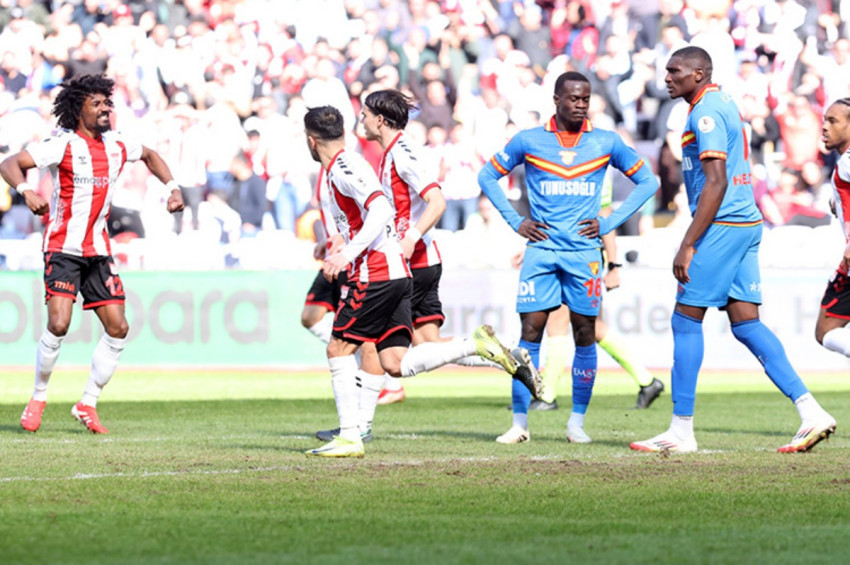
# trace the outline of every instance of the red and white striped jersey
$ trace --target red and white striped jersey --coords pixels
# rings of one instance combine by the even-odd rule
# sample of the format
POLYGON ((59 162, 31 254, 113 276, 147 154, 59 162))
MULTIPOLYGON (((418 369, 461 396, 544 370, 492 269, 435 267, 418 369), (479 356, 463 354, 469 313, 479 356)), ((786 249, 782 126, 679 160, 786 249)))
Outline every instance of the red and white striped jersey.
MULTIPOLYGON (((832 178, 832 181, 836 214, 845 236, 845 245, 850 245, 850 149, 842 154, 835 166, 832 178)), ((847 275, 846 271, 839 266, 839 271, 847 275)))
MULTIPOLYGON (((321 198, 322 212, 325 218, 332 218, 335 226, 347 243, 360 231, 364 223, 369 205, 376 197, 384 196, 380 183, 371 166, 358 154, 342 150, 332 160, 325 172, 326 192, 320 192, 321 198)), ((348 281, 375 282, 407 278, 410 274, 393 225, 390 221, 376 238, 348 267, 348 281)))
POLYGON ((325 168, 320 168, 316 182, 315 193, 315 199, 319 206, 319 210, 325 234, 325 247, 328 251, 331 246, 331 238, 339 233, 331 215, 325 213, 324 203, 329 201, 331 197, 330 192, 330 188, 328 184, 325 180, 325 168))
MULTIPOLYGON (((416 158, 403 133, 399 133, 384 152, 380 167, 380 176, 384 190, 396 210, 395 221, 398 234, 403 237, 408 228, 415 225, 421 217, 427 205, 423 197, 429 190, 441 188, 434 174, 429 176, 423 163, 416 158)), ((441 258, 437 246, 430 233, 425 233, 416 244, 409 263, 412 270, 440 264, 441 258)))
POLYGON ((43 247, 44 252, 60 252, 82 257, 105 256, 112 254, 106 226, 116 181, 126 162, 138 160, 142 153, 142 144, 128 140, 119 133, 111 131, 104 132, 100 139, 93 139, 68 130, 63 130, 56 135, 39 142, 30 144, 26 149, 38 168, 49 169, 53 178, 53 192, 51 197, 49 222, 45 231, 43 247))

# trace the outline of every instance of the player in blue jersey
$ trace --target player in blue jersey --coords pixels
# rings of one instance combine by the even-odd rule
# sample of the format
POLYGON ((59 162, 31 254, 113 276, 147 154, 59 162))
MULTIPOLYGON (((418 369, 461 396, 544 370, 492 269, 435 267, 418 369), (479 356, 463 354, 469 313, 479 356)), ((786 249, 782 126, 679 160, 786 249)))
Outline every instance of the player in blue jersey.
MULTIPOLYGON (((635 152, 614 132, 594 128, 587 119, 591 87, 586 77, 576 72, 567 72, 557 78, 554 91, 555 115, 543 126, 519 132, 484 167, 479 175, 479 185, 510 226, 529 241, 520 274, 517 307, 522 323, 521 340, 513 355, 519 363, 534 370, 539 366, 540 344, 549 313, 567 304, 576 347, 572 367, 573 389, 573 407, 567 426, 567 438, 569 442, 587 443, 592 441, 583 430, 584 416, 591 397, 597 365, 594 327, 601 303, 603 271, 600 236, 614 230, 655 193, 658 185, 653 174, 635 152), (614 166, 636 182, 637 187, 611 216, 600 218, 603 181, 608 164, 614 166), (513 209, 497 181, 519 165, 525 167, 531 218, 522 217, 513 209)), ((530 440, 527 417, 531 394, 523 385, 512 388, 513 426, 496 440, 501 443, 517 443, 530 440)))
POLYGON ((792 367, 779 340, 759 319, 758 306, 761 302, 761 286, 758 262, 758 252, 762 230, 762 217, 755 204, 748 155, 748 144, 740 114, 732 98, 711 82, 712 64, 709 54, 701 48, 689 46, 675 52, 669 59, 665 81, 671 98, 681 98, 690 103, 689 115, 682 138, 684 179, 693 220, 686 232, 673 262, 673 272, 678 282, 677 301, 671 323, 674 339, 674 360, 671 379, 674 408, 670 429, 648 440, 630 444, 632 449, 642 451, 692 452, 698 450, 692 427, 697 379, 703 356, 702 320, 708 307, 726 309, 733 335, 756 356, 775 385, 795 403, 802 421, 801 427, 790 443, 779 448, 781 452, 806 451, 835 431, 836 422, 815 400, 792 367))

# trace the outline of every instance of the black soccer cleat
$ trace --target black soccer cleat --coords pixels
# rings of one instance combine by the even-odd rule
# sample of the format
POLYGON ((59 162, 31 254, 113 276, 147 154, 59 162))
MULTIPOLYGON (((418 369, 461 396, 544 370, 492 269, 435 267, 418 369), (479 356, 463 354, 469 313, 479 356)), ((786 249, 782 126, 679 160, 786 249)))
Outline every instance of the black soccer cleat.
POLYGON ((665 388, 663 382, 656 378, 653 378, 653 381, 648 385, 641 387, 636 401, 635 409, 645 409, 650 407, 654 400, 658 398, 665 388))

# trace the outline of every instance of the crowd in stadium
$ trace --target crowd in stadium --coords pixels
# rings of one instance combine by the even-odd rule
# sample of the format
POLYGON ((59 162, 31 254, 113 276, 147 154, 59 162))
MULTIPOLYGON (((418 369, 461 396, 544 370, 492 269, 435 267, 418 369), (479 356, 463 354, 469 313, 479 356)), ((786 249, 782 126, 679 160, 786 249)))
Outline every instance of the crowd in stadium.
MULTIPOLYGON (((708 49, 715 64, 714 79, 735 98, 748 126, 757 202, 769 226, 801 225, 814 227, 831 223, 829 174, 835 158, 820 147, 821 117, 827 103, 850 94, 850 33, 841 17, 849 3, 839 0, 440 0, 44 0, 0 0, 0 152, 11 154, 55 131, 50 109, 56 86, 77 73, 104 73, 116 81, 112 127, 137 137, 164 157, 182 189, 187 210, 175 220, 164 211, 165 187, 140 164, 127 165, 114 198, 109 228, 117 241, 188 235, 208 246, 231 245, 269 231, 313 242, 316 214, 310 198, 318 167, 307 151, 302 118, 307 108, 328 103, 342 109, 351 141, 376 168, 382 155, 379 145, 366 141, 357 120, 364 94, 389 87, 409 91, 420 104, 407 129, 439 173, 448 206, 439 226, 447 233, 478 230, 499 219, 481 198, 476 177, 482 165, 518 130, 539 125, 553 113, 553 79, 570 68, 585 74, 593 84, 591 119, 597 127, 616 130, 651 164, 661 183, 659 192, 625 234, 639 234, 676 221, 683 214, 680 135, 688 104, 670 100, 663 85, 668 54, 689 42, 708 49)), ((13 190, 0 190, 0 240, 35 238, 44 227, 13 190)), ((518 171, 503 188, 522 210, 524 179, 518 171)), ((51 178, 34 171, 28 180, 49 200, 51 178)), ((613 176, 615 207, 632 185, 613 176)), ((227 264, 238 265, 238 258, 224 256, 227 264)))

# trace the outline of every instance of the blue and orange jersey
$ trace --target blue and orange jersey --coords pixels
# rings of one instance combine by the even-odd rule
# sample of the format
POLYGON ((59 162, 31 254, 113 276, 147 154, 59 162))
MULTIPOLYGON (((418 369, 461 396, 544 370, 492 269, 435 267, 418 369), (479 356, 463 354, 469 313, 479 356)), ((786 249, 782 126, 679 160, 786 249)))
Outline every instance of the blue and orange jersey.
POLYGON ((503 149, 491 158, 478 175, 481 188, 513 229, 517 231, 524 218, 512 208, 497 181, 519 165, 524 165, 532 220, 549 225, 548 239, 541 242, 529 242, 531 246, 560 250, 581 250, 600 247, 599 238, 589 239, 578 235, 580 220, 597 218, 601 207, 605 174, 608 166, 613 166, 623 172, 639 185, 642 189, 633 191, 635 206, 624 204, 618 218, 611 217, 600 220, 600 229, 603 234, 616 227, 655 193, 657 182, 641 158, 615 132, 594 128, 587 119, 578 133, 558 131, 554 116, 543 126, 522 131, 515 135, 503 149))
POLYGON ((695 211, 706 180, 701 164, 702 159, 722 159, 726 161, 727 188, 721 204, 715 217, 715 222, 734 224, 751 224, 762 220, 762 216, 756 205, 753 193, 752 175, 749 163, 749 147, 740 113, 731 96, 720 91, 716 84, 708 84, 700 91, 691 104, 682 140, 683 161, 682 168, 691 214, 695 211))

